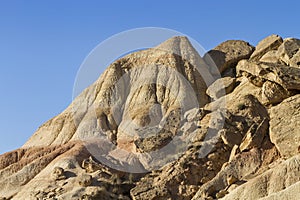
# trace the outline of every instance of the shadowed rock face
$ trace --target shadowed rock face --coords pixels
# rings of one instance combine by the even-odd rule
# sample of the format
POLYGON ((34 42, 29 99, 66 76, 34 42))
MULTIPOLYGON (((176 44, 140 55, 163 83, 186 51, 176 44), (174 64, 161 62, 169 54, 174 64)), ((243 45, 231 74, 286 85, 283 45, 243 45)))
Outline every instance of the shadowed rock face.
POLYGON ((299 199, 300 182, 300 145, 299 116, 300 74, 298 62, 299 40, 291 38, 283 39, 279 36, 273 35, 262 40, 255 49, 246 42, 238 40, 226 41, 207 53, 204 59, 198 54, 186 37, 174 37, 154 48, 133 53, 119 59, 112 63, 96 82, 82 92, 65 111, 42 125, 20 149, 0 155, 0 199, 131 199, 138 200, 177 199, 181 200, 220 199, 299 199))

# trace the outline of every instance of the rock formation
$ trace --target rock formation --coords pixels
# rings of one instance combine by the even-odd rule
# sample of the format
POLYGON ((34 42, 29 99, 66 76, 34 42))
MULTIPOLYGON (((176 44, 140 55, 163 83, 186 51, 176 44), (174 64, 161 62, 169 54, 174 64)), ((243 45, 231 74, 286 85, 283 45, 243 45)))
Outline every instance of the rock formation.
POLYGON ((153 48, 132 53, 112 63, 96 82, 83 91, 65 111, 42 125, 20 149, 0 155, 0 199, 99 199, 150 200, 167 199, 171 200, 228 199, 300 199, 300 40, 293 38, 283 39, 275 34, 263 39, 255 48, 245 41, 231 40, 224 42, 201 57, 186 37, 174 37, 153 48))

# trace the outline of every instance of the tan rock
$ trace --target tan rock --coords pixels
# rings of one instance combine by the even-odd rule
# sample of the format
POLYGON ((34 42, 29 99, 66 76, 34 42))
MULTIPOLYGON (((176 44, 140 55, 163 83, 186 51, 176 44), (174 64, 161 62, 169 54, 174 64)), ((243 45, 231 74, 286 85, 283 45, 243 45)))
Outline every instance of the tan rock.
POLYGON ((283 43, 279 46, 277 53, 277 55, 282 62, 289 66, 298 67, 300 66, 300 60, 299 53, 298 53, 300 49, 300 40, 295 38, 286 38, 288 39, 284 39, 283 43))
POLYGON ((264 118, 260 123, 255 123, 250 127, 242 141, 239 147, 240 151, 250 150, 252 148, 260 148, 261 146, 261 144, 267 132, 269 126, 268 119, 264 118))
POLYGON ((282 87, 278 84, 270 81, 265 81, 262 87, 262 102, 267 105, 270 104, 274 104, 279 103, 283 100, 289 96, 289 92, 282 87))
POLYGON ((284 66, 286 65, 281 65, 269 63, 258 63, 250 62, 246 60, 243 60, 238 63, 237 68, 237 74, 240 76, 244 75, 248 77, 250 81, 251 81, 256 85, 262 86, 266 79, 267 80, 274 82, 282 86, 284 89, 289 90, 300 90, 300 70, 299 68, 284 66), (256 84, 253 82, 258 82, 260 83, 256 84))
POLYGON ((259 61, 261 62, 272 63, 278 64, 279 63, 279 59, 277 54, 277 50, 273 50, 269 51, 265 54, 263 55, 259 61))
POLYGON ((238 145, 234 145, 231 151, 229 159, 229 162, 233 160, 233 159, 239 152, 239 146, 238 145))
POLYGON ((226 69, 234 67, 240 60, 249 58, 253 51, 254 51, 254 47, 252 46, 248 43, 244 41, 240 40, 229 40, 227 41, 222 43, 216 47, 212 50, 209 51, 204 57, 205 61, 209 64, 216 65, 221 73, 225 71, 226 69))
POLYGON ((261 57, 269 51, 274 50, 275 50, 281 45, 283 41, 281 37, 277 35, 270 35, 259 42, 250 58, 250 60, 255 61, 253 60, 257 61, 260 60, 261 57))
POLYGON ((300 116, 300 96, 299 94, 286 99, 278 105, 271 108, 270 113, 270 139, 276 146, 283 157, 290 157, 294 155, 299 154, 300 138, 300 120, 299 122, 300 116))
POLYGON ((78 178, 78 184, 83 187, 86 187, 91 185, 92 183, 92 176, 87 174, 81 174, 78 178))
POLYGON ((55 167, 52 173, 52 176, 54 180, 61 180, 66 179, 66 177, 64 173, 64 169, 60 167, 55 167))
MULTIPOLYGON (((194 107, 200 107, 208 102, 208 97, 206 94, 207 84, 210 84, 213 80, 207 67, 202 59, 191 44, 186 37, 174 37, 156 47, 143 51, 133 53, 112 63, 98 80, 75 99, 73 103, 62 113, 40 127, 37 131, 26 143, 24 147, 39 145, 62 144, 72 140, 86 140, 90 138, 102 136, 108 136, 112 143, 129 151, 135 152, 134 138, 137 133, 135 130, 145 127, 154 127, 162 124, 173 133, 177 131, 183 113, 194 107), (174 114, 179 108, 181 113, 178 112, 174 114), (177 121, 172 120, 174 116, 177 121)), ((159 140, 160 135, 158 133, 153 140, 159 140)))
POLYGON ((300 197, 299 192, 299 188, 300 176, 295 175, 300 173, 299 169, 299 165, 300 161, 299 155, 291 158, 287 160, 273 168, 268 170, 262 174, 258 176, 238 187, 225 196, 223 200, 229 200, 248 199, 252 200, 259 199, 280 199, 279 197, 285 199, 289 197, 296 200, 300 197), (292 193, 288 195, 288 191, 292 193))
MULTIPOLYGON (((206 90, 213 81, 209 71, 216 72, 209 68, 185 37, 175 37, 156 47, 131 54, 114 62, 95 83, 88 88, 62 113, 41 126, 25 145, 20 149, 0 155, 0 199, 68 199, 72 200, 85 199, 109 199, 137 200, 174 199, 183 200, 214 199, 218 198, 229 199, 299 199, 300 165, 299 107, 300 103, 299 84, 299 67, 292 64, 298 62, 297 39, 287 39, 278 47, 281 42, 279 37, 273 36, 266 39, 258 45, 252 59, 240 61, 237 67, 238 78, 234 79, 228 77, 217 80, 214 84, 228 80, 224 95, 219 95, 219 88, 206 90), (211 91, 216 100, 210 103, 205 91, 211 91), (134 175, 127 170, 142 172, 134 175), (235 80, 235 87, 233 92, 231 86, 235 80), (166 151, 159 151, 167 146, 166 151), (196 67, 200 70, 198 74, 196 67)), ((241 41, 228 41, 214 49, 225 53, 225 60, 217 67, 224 68, 223 75, 230 74, 235 77, 235 65, 242 55, 249 57, 252 47, 241 41)))
POLYGON ((232 92, 235 87, 236 81, 236 79, 234 78, 229 77, 225 77, 217 80, 211 85, 208 88, 206 92, 208 96, 209 96, 214 100, 226 95, 227 94, 232 92))

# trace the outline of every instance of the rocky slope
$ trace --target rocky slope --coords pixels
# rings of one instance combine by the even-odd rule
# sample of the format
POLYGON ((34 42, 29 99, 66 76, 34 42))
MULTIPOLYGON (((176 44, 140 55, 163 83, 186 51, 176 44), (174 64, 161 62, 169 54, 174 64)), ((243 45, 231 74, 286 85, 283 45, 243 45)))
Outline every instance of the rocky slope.
POLYGON ((178 199, 182 200, 201 199, 300 199, 300 40, 292 38, 283 39, 275 34, 263 39, 255 48, 245 41, 231 40, 224 42, 208 52, 202 58, 196 51, 186 37, 174 37, 154 48, 133 53, 113 62, 96 82, 80 94, 65 111, 42 125, 20 149, 0 155, 0 199, 128 199, 141 200, 178 199))

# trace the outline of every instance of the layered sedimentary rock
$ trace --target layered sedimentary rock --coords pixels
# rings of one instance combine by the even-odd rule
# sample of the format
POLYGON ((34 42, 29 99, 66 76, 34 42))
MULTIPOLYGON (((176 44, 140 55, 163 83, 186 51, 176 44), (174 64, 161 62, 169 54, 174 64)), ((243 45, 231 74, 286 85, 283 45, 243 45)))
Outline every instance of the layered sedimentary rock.
POLYGON ((174 37, 156 47, 130 54, 112 63, 96 82, 81 93, 66 110, 41 126, 22 148, 0 155, 0 199, 132 199, 136 200, 177 199, 181 200, 218 199, 300 199, 300 124, 300 96, 299 40, 292 38, 283 39, 276 35, 271 35, 260 42, 255 48, 245 41, 235 40, 226 41, 207 53, 201 58, 186 37, 174 37))

